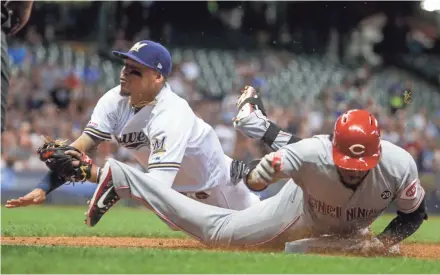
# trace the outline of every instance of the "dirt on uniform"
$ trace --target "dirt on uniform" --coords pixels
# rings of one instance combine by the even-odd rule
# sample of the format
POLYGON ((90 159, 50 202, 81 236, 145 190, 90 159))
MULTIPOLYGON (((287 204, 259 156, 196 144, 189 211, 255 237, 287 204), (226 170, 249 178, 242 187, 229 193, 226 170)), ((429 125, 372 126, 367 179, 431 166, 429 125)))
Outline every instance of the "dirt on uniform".
MULTIPOLYGON (((168 238, 145 238, 123 237, 2 237, 1 242, 2 245, 18 245, 41 246, 65 246, 88 247, 96 246, 117 248, 122 247, 158 248, 175 249, 206 250, 226 250, 243 251, 243 249, 214 249, 206 246, 195 240, 188 239, 168 238)), ((402 244, 400 247, 402 257, 440 260, 440 244, 430 244, 414 243, 412 244, 402 244)), ((246 249, 246 251, 281 251, 273 249, 246 249)), ((335 254, 327 252, 326 254, 335 254)))

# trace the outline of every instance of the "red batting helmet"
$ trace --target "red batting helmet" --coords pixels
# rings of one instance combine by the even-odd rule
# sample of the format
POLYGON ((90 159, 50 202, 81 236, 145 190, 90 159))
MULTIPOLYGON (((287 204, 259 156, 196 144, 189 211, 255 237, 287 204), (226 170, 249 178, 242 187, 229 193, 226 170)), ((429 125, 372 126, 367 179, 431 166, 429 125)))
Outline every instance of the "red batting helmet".
POLYGON ((332 145, 333 160, 336 166, 344 169, 365 171, 374 168, 379 161, 381 155, 380 130, 378 123, 375 117, 367 111, 363 110, 350 110, 341 115, 336 121, 333 134, 332 145))

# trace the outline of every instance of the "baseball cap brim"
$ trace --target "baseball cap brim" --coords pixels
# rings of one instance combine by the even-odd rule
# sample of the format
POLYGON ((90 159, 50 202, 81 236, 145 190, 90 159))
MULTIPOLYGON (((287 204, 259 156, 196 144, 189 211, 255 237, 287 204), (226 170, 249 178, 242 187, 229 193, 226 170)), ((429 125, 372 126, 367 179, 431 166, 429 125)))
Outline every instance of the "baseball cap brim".
POLYGON ((342 153, 335 147, 334 146, 332 150, 333 156, 333 158, 335 165, 342 169, 351 170, 366 171, 371 169, 375 167, 378 163, 380 158, 380 154, 378 153, 375 154, 370 156, 366 156, 358 158, 351 157, 346 155, 342 153))
POLYGON ((145 63, 140 59, 134 55, 128 52, 112 51, 112 54, 122 59, 127 59, 127 58, 135 61, 145 66, 154 70, 158 70, 155 67, 145 63))

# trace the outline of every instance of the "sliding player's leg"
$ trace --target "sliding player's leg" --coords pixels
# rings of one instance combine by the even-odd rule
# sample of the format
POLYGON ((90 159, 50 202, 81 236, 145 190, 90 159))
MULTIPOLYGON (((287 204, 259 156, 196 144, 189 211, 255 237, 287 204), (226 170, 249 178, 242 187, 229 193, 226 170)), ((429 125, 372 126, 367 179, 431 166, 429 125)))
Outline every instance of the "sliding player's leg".
POLYGON ((107 184, 114 185, 120 198, 133 198, 151 207, 158 216, 179 228, 190 235, 208 245, 217 246, 251 246, 265 243, 279 237, 287 230, 295 235, 300 233, 307 225, 303 213, 303 194, 301 189, 290 180, 277 195, 243 210, 239 211, 208 205, 189 198, 149 177, 145 174, 125 164, 112 159, 108 159, 112 180, 107 184))

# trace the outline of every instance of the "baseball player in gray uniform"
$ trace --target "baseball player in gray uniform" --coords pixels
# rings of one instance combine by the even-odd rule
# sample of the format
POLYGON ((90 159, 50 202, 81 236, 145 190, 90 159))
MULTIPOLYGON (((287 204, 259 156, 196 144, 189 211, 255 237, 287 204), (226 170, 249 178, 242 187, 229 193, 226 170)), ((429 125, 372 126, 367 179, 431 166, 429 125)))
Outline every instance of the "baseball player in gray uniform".
MULTIPOLYGON (((246 185, 252 190, 259 191, 283 178, 292 179, 285 184, 278 194, 246 209, 238 211, 202 204, 164 186, 159 180, 146 180, 143 173, 115 160, 110 158, 101 170, 100 177, 93 177, 89 180, 98 182, 98 199, 108 206, 106 210, 113 205, 115 200, 122 198, 133 198, 130 186, 136 186, 137 199, 152 207, 157 215, 209 246, 252 246, 266 244, 273 245, 310 237, 318 237, 326 235, 349 239, 363 231, 393 203, 398 210, 397 215, 381 233, 371 238, 359 238, 357 242, 345 249, 366 252, 383 252, 413 234, 427 217, 424 199, 424 190, 420 184, 416 165, 411 155, 401 148, 380 138, 380 129, 376 118, 365 110, 349 110, 338 118, 332 135, 318 135, 281 146, 279 150, 266 155, 260 160, 249 163, 244 177, 246 185), (132 185, 142 180, 143 185, 132 185), (109 193, 105 190, 116 190, 109 193)), ((258 111, 260 119, 271 124, 259 110, 253 100, 243 100, 248 111, 238 115, 237 120, 243 120, 241 127, 244 131, 246 118, 258 111)), ((292 141, 292 135, 280 133, 272 135, 271 145, 277 141, 280 134, 288 136, 287 141, 292 141)), ((92 168, 95 172, 97 167, 92 168)))

